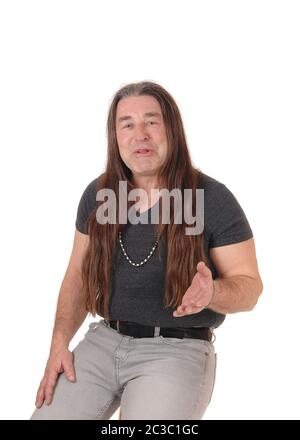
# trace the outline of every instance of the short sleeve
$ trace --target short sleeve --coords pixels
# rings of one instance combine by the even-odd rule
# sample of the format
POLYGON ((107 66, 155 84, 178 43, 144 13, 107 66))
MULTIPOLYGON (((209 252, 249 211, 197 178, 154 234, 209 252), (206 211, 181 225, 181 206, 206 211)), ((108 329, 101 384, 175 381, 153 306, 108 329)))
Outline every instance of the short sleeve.
POLYGON ((207 199, 204 198, 205 203, 204 208, 206 215, 207 228, 209 232, 209 248, 233 244, 247 240, 253 237, 253 233, 244 211, 234 195, 224 184, 219 182, 209 189, 207 199))
POLYGON ((77 230, 81 233, 88 234, 87 223, 88 218, 90 214, 96 205, 96 199, 97 183, 98 177, 91 182, 87 186, 83 192, 79 201, 76 218, 75 225, 77 230))

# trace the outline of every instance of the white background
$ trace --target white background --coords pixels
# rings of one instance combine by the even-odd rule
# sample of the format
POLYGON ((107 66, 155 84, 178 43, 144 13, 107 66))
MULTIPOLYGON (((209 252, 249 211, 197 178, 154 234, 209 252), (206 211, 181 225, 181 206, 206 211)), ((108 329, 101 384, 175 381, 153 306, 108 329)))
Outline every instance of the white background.
MULTIPOLYGON (((28 419, 33 411, 36 392, 47 360, 58 292, 71 251, 78 201, 86 185, 103 171, 106 152, 105 124, 109 103, 116 90, 128 82, 150 80, 158 82, 172 94, 180 108, 193 162, 200 169, 225 184, 235 194, 246 214, 253 231, 264 292, 253 312, 230 315, 217 332, 218 368, 214 394, 204 419, 299 419, 299 324, 299 207, 298 161, 300 108, 299 23, 299 1, 157 1, 17 1, 9 0, 0 2, 0 33, 1 257, 1 359, 0 363, 1 419, 28 419)), ((86 331, 90 316, 71 341, 72 350, 86 331)))

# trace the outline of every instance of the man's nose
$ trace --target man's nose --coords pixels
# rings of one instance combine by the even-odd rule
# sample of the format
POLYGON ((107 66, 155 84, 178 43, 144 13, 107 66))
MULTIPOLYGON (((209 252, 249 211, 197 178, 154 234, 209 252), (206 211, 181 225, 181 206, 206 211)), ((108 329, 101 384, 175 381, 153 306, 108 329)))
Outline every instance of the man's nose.
POLYGON ((136 126, 135 129, 134 135, 136 140, 138 141, 145 140, 149 139, 149 134, 146 127, 144 126, 136 126))

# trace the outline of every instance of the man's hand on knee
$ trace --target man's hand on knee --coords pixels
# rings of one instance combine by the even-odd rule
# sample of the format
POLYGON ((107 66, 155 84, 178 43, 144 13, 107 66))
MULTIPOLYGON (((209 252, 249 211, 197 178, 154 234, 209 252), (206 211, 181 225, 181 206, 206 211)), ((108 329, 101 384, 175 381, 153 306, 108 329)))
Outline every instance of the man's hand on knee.
POLYGON ((44 375, 40 383, 36 398, 35 407, 40 408, 45 401, 47 405, 51 404, 53 397, 54 390, 57 380, 58 374, 62 373, 64 372, 68 380, 75 382, 75 372, 73 362, 73 355, 71 351, 66 348, 61 349, 57 350, 51 352, 46 366, 44 375))

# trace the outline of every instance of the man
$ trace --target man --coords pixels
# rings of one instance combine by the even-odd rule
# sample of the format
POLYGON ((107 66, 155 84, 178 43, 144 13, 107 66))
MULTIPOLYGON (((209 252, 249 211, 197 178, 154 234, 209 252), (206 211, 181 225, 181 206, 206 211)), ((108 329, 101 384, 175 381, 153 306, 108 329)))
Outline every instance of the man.
POLYGON ((105 172, 89 183, 83 193, 78 206, 73 250, 60 291, 49 357, 36 397, 36 409, 30 419, 109 419, 120 405, 123 419, 201 419, 211 399, 215 380, 216 358, 212 337, 214 329, 222 325, 226 314, 253 310, 263 289, 256 258, 253 234, 244 212, 234 196, 226 186, 192 166, 181 118, 176 102, 164 88, 152 81, 126 85, 116 92, 109 109, 107 125, 108 141, 107 162, 105 172), (187 233, 187 221, 174 222, 179 207, 187 208, 185 201, 170 206, 172 216, 169 223, 162 223, 163 204, 160 189, 171 191, 176 188, 182 192, 187 189, 191 190, 193 206, 199 202, 198 190, 204 191, 204 229, 195 235, 187 233), (88 314, 103 316, 100 321, 91 323, 85 336, 71 353, 68 348, 70 341, 88 314), (125 193, 128 197, 125 210, 118 205, 122 196, 120 182, 126 183, 125 193), (114 202, 105 206, 102 190, 107 191, 114 202), (159 221, 155 224, 151 221, 159 211, 159 221), (135 190, 136 200, 128 195, 135 190), (105 220, 105 212, 109 212, 109 221, 105 220))

